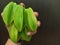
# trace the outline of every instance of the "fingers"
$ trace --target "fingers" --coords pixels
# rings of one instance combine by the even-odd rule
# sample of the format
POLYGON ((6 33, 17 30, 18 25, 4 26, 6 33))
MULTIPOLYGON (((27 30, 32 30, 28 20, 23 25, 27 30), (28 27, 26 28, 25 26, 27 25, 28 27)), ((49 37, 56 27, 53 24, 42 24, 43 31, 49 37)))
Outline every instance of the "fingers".
MULTIPOLYGON (((34 14, 37 18, 39 14, 38 13, 38 12, 34 12, 34 14)), ((20 3, 21 6, 25 7, 25 4, 24 3, 20 3)))
POLYGON ((20 3, 21 6, 25 7, 25 4, 24 3, 20 3))
POLYGON ((28 36, 32 36, 32 35, 36 34, 37 31, 33 32, 28 32, 27 34, 28 36))
POLYGON ((34 14, 37 18, 39 14, 38 13, 38 12, 34 12, 34 14))
POLYGON ((38 28, 40 26, 41 22, 39 21, 37 22, 38 28))
MULTIPOLYGON (((34 12, 34 14, 37 18, 38 16, 38 12, 34 12)), ((25 7, 25 4, 24 3, 20 3, 21 6, 25 7)))
POLYGON ((30 36, 33 34, 30 32, 28 32, 27 35, 30 36))
MULTIPOLYGON (((36 34, 36 32, 38 31, 32 32, 31 31, 27 33, 28 36, 32 36, 32 35, 36 34)), ((34 12, 34 14, 37 18, 39 14, 38 13, 38 12, 34 12)), ((37 21, 38 28, 40 26, 41 22, 39 21, 37 21)))
MULTIPOLYGON (((27 33, 28 36, 32 36, 32 35, 36 34, 37 31, 33 32, 31 32, 31 31, 27 33)), ((41 22, 39 21, 37 22, 38 28, 40 26, 41 22)))
MULTIPOLYGON (((38 13, 38 12, 34 12, 34 14, 37 18, 39 14, 38 13)), ((41 22, 39 21, 38 20, 37 25, 40 26, 41 22)))
POLYGON ((3 14, 4 13, 1 13, 1 17, 3 14))
MULTIPOLYGON (((32 36, 32 35, 36 34, 36 32, 38 31, 32 32, 31 31, 27 33, 28 36, 32 36)), ((38 12, 34 12, 34 14, 37 18, 39 14, 38 13, 38 12)), ((20 3, 21 6, 25 7, 25 4, 24 3, 20 3)), ((37 23, 38 26, 41 26, 39 25, 41 24, 39 20, 37 23)))
MULTIPOLYGON (((38 13, 38 12, 34 12, 34 14, 37 18, 39 14, 38 13)), ((24 3, 20 3, 21 6, 25 7, 25 4, 24 3)), ((37 25, 40 26, 41 22, 39 21, 38 20, 37 25)), ((29 32, 29 34, 30 34, 30 33, 29 32)))
MULTIPOLYGON (((27 33, 28 36, 32 36, 32 35, 36 34, 37 31, 33 32, 31 32, 31 31, 27 33)), ((39 21, 37 22, 38 28, 40 26, 41 22, 39 21)))

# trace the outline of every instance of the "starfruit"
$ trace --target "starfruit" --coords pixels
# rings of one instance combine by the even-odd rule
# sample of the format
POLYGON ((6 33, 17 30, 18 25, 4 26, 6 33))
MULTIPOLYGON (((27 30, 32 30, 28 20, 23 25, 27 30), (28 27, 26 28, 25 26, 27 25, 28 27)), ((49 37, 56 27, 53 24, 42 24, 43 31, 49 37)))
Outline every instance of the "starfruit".
POLYGON ((14 23, 19 32, 21 32, 23 24, 23 7, 19 5, 17 5, 14 12, 14 23))
POLYGON ((27 14, 25 15, 27 15, 26 18, 28 19, 26 19, 28 23, 28 25, 30 28, 30 30, 35 31, 37 30, 37 20, 35 15, 34 14, 33 9, 29 7, 30 8, 25 9, 25 10, 27 14))
POLYGON ((10 26, 9 33, 10 38, 13 42, 17 42, 18 40, 18 31, 14 25, 14 24, 10 26))
POLYGON ((31 40, 31 36, 28 36, 27 34, 30 30, 28 28, 24 27, 21 33, 22 40, 29 41, 31 40))
POLYGON ((14 10, 16 6, 16 3, 12 2, 10 2, 9 4, 8 2, 8 6, 7 4, 2 13, 2 17, 6 25, 10 25, 11 24, 13 20, 14 10))
POLYGON ((30 30, 28 26, 27 18, 27 14, 25 10, 25 7, 23 13, 24 13, 23 16, 23 28, 21 34, 22 40, 29 41, 31 40, 31 36, 28 36, 27 33, 31 31, 30 30))

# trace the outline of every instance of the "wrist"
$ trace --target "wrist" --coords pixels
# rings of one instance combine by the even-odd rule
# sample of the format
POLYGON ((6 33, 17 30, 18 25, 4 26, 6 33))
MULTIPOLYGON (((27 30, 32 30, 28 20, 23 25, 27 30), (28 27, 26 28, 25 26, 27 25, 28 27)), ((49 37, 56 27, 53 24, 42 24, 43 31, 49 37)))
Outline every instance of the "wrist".
POLYGON ((21 43, 14 43, 12 40, 8 39, 5 45, 21 45, 21 43))

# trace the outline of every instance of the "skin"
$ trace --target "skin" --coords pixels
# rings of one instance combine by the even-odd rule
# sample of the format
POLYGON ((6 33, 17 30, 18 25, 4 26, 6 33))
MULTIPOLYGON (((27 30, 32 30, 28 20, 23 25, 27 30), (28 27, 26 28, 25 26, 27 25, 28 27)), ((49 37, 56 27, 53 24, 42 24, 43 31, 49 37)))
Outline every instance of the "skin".
MULTIPOLYGON (((8 39, 5 45, 22 45, 19 43, 15 43, 13 42, 9 39, 8 39)), ((28 36, 32 36, 36 34, 37 30, 36 32, 31 32, 31 31, 27 33, 28 36)), ((39 14, 37 13, 39 12, 34 12, 34 13, 37 18, 39 14)), ((39 20, 37 23, 38 27, 39 27, 41 23, 40 22, 39 20)), ((25 7, 25 4, 24 3, 20 3, 21 6, 25 7)), ((8 29, 9 29, 8 25, 7 28, 8 29)), ((2 12, 1 15, 3 15, 2 12)), ((9 32, 9 31, 8 30, 8 32, 9 32)))

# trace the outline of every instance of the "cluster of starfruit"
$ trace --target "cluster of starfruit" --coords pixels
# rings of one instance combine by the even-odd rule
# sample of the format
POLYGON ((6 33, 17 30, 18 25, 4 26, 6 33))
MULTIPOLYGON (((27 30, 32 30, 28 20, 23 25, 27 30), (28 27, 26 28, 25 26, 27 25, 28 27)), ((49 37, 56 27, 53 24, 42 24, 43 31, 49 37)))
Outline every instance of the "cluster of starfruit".
POLYGON ((29 36, 28 37, 27 32, 32 31, 33 31, 33 32, 37 30, 37 20, 35 16, 32 8, 31 7, 27 8, 24 7, 20 5, 15 3, 16 2, 11 2, 7 4, 2 13, 2 17, 4 22, 7 27, 9 26, 9 30, 8 28, 9 32, 10 39, 14 42, 16 42, 20 40, 21 38, 21 40, 30 41, 31 40, 31 36, 29 36))

